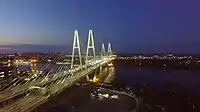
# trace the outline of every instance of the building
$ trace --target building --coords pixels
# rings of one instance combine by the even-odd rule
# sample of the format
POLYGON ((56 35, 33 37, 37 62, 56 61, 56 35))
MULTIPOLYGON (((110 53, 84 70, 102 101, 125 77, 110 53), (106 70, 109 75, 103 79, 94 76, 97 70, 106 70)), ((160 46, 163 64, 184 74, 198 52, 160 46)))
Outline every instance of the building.
POLYGON ((15 78, 17 77, 17 68, 15 66, 11 66, 11 61, 8 59, 3 59, 3 57, 0 61, 0 88, 4 87, 5 86, 15 78))

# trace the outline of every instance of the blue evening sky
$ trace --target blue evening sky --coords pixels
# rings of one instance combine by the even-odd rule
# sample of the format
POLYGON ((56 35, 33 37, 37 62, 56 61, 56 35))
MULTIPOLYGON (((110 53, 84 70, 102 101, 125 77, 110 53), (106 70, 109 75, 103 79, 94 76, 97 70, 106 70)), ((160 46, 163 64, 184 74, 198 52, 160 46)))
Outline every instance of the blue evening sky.
POLYGON ((72 43, 73 33, 74 29, 78 29, 80 38, 82 44, 86 43, 89 28, 94 31, 96 45, 100 46, 102 42, 106 43, 111 42, 114 51, 124 53, 173 52, 189 52, 200 53, 200 0, 0 0, 0 44, 24 44, 57 45, 71 45, 72 43))

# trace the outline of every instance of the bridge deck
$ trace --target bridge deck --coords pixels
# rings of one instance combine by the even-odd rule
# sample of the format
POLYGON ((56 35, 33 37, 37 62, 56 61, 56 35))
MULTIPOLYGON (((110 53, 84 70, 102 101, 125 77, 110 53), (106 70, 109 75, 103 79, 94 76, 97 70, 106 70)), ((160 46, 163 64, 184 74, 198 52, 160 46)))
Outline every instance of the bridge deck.
POLYGON ((1 102, 8 99, 12 98, 20 94, 24 93, 27 88, 31 86, 29 85, 35 85, 40 84, 38 83, 42 81, 42 79, 39 79, 34 82, 22 84, 18 86, 12 87, 14 88, 7 89, 3 91, 0 91, 0 102, 1 102))
MULTIPOLYGON (((43 103, 47 100, 49 96, 35 96, 31 95, 26 97, 25 97, 6 107, 0 110, 0 112, 26 112, 31 110, 38 106, 42 103, 43 103)), ((102 62, 109 62, 113 60, 111 59, 107 60, 104 60, 89 68, 78 73, 74 74, 71 76, 65 78, 62 83, 59 83, 59 82, 49 87, 52 95, 55 95, 68 87, 73 84, 79 79, 84 76, 92 72, 102 64, 102 62)), ((16 90, 19 88, 12 89, 16 91, 13 92, 24 90, 23 89, 24 86, 26 87, 31 85, 30 84, 26 84, 28 85, 20 86, 20 90, 16 90)), ((9 95, 13 93, 8 91, 9 95)))

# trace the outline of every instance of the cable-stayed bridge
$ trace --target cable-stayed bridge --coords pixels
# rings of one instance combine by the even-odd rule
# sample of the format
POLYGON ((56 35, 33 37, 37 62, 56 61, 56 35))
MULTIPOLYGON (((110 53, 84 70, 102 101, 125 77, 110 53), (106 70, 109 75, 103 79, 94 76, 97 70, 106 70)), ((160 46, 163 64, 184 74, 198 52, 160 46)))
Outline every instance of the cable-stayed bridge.
MULTIPOLYGON (((70 63, 68 63, 69 66, 66 65, 68 64, 63 64, 60 66, 55 67, 55 65, 62 61, 66 60, 67 56, 64 54, 51 53, 45 56, 47 57, 44 58, 50 59, 52 59, 47 62, 41 59, 41 63, 44 65, 38 70, 38 69, 34 70, 30 77, 34 77, 34 78, 30 80, 29 78, 25 83, 20 83, 16 85, 12 85, 8 86, 1 91, 0 92, 0 112, 25 112, 32 111, 43 103, 48 101, 50 97, 54 96, 58 94, 68 87, 74 84, 79 79, 86 76, 91 73, 95 71, 97 69, 102 67, 103 66, 107 66, 111 61, 115 59, 115 55, 112 55, 111 45, 109 42, 108 47, 108 51, 106 52, 105 46, 106 45, 102 44, 100 53, 97 54, 95 50, 95 45, 94 38, 92 30, 89 30, 88 40, 87 45, 86 55, 82 56, 79 40, 79 35, 77 30, 75 30, 74 33, 73 45, 72 54, 70 57, 70 63), (36 92, 34 91, 40 91, 38 92, 42 94, 32 94, 36 92), (52 78, 48 78, 47 76, 54 77, 52 78)), ((16 80, 12 80, 16 82, 18 81, 16 80)))

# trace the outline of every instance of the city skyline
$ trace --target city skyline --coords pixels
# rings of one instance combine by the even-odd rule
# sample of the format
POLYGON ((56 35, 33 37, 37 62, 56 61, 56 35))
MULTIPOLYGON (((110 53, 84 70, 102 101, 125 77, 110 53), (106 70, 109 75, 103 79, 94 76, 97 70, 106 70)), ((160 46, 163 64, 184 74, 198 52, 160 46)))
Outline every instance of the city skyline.
POLYGON ((83 1, 79 0, 61 0, 57 1, 51 0, 43 0, 45 1, 37 0, 31 1, 21 0, 17 1, 7 0, 2 0, 0 3, 0 36, 1 40, 0 42, 1 46, 0 50, 9 50, 14 48, 12 44, 28 44, 30 49, 35 49, 32 51, 42 50, 38 46, 47 45, 52 47, 47 48, 43 48, 44 50, 51 51, 54 46, 64 46, 62 45, 70 46, 72 45, 73 33, 76 28, 79 32, 80 41, 85 44, 86 43, 89 29, 93 29, 96 47, 102 43, 108 44, 107 43, 111 42, 114 52, 125 53, 161 53, 165 52, 184 53, 199 53, 200 49, 200 34, 198 30, 200 27, 200 8, 198 7, 199 1, 191 0, 192 1, 182 0, 172 0, 164 1, 154 0, 150 2, 147 0, 133 1, 129 0, 125 1, 102 0, 104 1, 90 0, 83 1))

